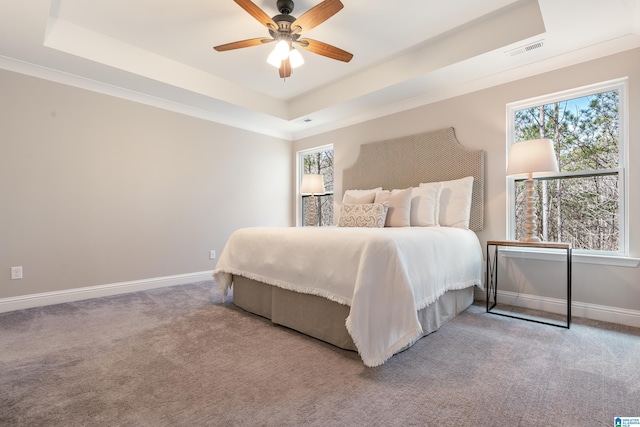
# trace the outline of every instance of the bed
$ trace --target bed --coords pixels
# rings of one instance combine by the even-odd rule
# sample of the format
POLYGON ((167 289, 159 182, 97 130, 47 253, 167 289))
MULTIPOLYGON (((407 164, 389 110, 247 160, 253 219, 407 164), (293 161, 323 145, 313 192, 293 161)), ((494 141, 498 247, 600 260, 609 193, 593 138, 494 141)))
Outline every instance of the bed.
POLYGON ((232 291, 234 305, 277 323, 344 349, 358 351, 365 365, 371 367, 381 365, 394 354, 411 346, 420 338, 436 330, 472 304, 475 286, 482 287, 483 254, 476 233, 483 227, 484 173, 484 151, 466 149, 457 141, 453 127, 430 132, 362 145, 356 163, 343 171, 342 187, 345 189, 337 227, 260 227, 241 229, 234 232, 225 246, 214 271, 214 278, 226 297, 232 291), (360 227, 362 218, 384 223, 382 227, 360 227), (463 203, 458 197, 462 182, 464 189, 463 203), (423 203, 427 195, 430 203, 423 203))

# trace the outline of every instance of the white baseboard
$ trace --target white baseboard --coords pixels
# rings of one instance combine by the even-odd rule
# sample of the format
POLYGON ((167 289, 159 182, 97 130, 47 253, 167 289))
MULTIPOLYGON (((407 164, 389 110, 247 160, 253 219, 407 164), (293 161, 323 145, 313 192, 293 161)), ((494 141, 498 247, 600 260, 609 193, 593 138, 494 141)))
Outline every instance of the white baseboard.
POLYGON ((0 298, 0 313, 29 308, 82 300, 146 290, 157 288, 184 284, 208 280, 212 280, 212 271, 199 272, 131 281, 57 291, 34 294, 5 298, 0 298))
MULTIPOLYGON (((640 311, 573 301, 571 305, 571 311, 572 317, 580 317, 595 320, 631 326, 640 328, 640 311)), ((505 291, 498 291, 498 301, 499 303, 560 314, 566 314, 567 309, 566 300, 536 296, 505 291)), ((486 291, 475 290, 475 299, 485 301, 486 299, 486 291)))
MULTIPOLYGON (((199 272, 116 283, 12 297, 0 299, 0 313, 17 310, 108 296, 196 282, 201 281, 212 280, 212 271, 199 272)), ((573 301, 572 306, 572 316, 636 327, 640 328, 640 311, 619 308, 573 301)), ((566 300, 536 296, 505 291, 498 291, 498 303, 562 314, 566 313, 566 300)), ((475 300, 486 300, 486 292, 476 289, 475 294, 475 300)))

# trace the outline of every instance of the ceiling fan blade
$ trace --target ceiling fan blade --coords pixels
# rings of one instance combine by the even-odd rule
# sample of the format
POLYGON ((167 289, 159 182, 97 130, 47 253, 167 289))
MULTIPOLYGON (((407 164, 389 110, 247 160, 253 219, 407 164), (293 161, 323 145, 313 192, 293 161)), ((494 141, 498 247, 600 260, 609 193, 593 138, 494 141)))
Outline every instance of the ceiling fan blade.
POLYGON ((242 48, 250 47, 259 45, 275 41, 276 40, 272 39, 262 37, 260 38, 256 38, 245 40, 233 42, 213 47, 216 51, 220 52, 242 48))
POLYGON ((284 79, 285 78, 290 77, 292 72, 292 68, 289 59, 289 57, 281 62, 281 67, 280 65, 279 73, 280 77, 284 79))
POLYGON ((263 25, 268 28, 270 24, 277 29, 277 26, 271 17, 270 17, 261 9, 254 3, 250 0, 234 0, 237 4, 263 25))
POLYGON ((302 47, 302 48, 311 52, 317 54, 333 59, 345 62, 349 62, 353 58, 353 54, 331 45, 316 40, 310 39, 301 39, 296 42, 302 47))
POLYGON ((291 28, 299 27, 301 28, 300 33, 308 31, 330 18, 344 7, 340 0, 325 0, 307 11, 299 18, 291 24, 291 28))

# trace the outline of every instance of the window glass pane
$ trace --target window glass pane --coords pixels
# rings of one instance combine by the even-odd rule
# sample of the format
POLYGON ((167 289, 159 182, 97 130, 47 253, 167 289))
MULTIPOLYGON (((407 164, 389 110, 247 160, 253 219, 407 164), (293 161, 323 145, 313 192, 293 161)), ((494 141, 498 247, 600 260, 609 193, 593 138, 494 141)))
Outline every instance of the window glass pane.
POLYGON ((560 172, 567 172, 617 168, 619 161, 619 91, 615 90, 515 111, 515 142, 533 139, 548 138, 554 141, 560 172))
MULTIPOLYGON (((601 251, 619 251, 619 176, 611 175, 555 179, 534 181, 534 189, 536 202, 537 230, 543 241, 559 241, 572 243, 574 249, 601 251)), ((523 180, 516 183, 516 240, 524 235, 524 207, 525 193, 523 180)))
MULTIPOLYGON (((333 225, 333 202, 334 198, 332 194, 331 195, 315 196, 314 223, 318 226, 329 226, 333 225)), ((310 196, 302 196, 303 225, 306 226, 310 225, 310 196)))
MULTIPOLYGON (((565 100, 551 101, 535 106, 513 110, 513 143, 526 140, 545 138, 551 139, 554 143, 560 171, 556 179, 535 180, 535 196, 536 232, 543 241, 571 242, 575 249, 619 252, 623 219, 620 210, 622 203, 621 178, 616 171, 621 170, 621 139, 620 88, 565 100)), ((514 227, 516 240, 524 235, 524 213, 525 203, 524 182, 519 181, 515 183, 514 205, 515 221, 514 227)))

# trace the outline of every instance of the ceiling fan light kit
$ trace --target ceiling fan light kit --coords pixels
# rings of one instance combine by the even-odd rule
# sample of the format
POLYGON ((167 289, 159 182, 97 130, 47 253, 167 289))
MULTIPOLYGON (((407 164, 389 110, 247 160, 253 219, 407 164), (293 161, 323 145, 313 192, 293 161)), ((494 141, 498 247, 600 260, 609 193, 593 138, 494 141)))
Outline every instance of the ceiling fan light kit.
POLYGON ((271 38, 261 37, 224 44, 213 48, 220 52, 259 45, 273 42, 277 42, 275 47, 267 59, 268 63, 278 68, 280 77, 284 79, 291 76, 292 69, 298 67, 305 62, 300 52, 294 47, 294 43, 301 48, 316 54, 348 63, 352 58, 352 54, 329 44, 311 39, 300 38, 302 33, 310 30, 328 19, 344 7, 340 0, 325 0, 307 11, 298 19, 290 15, 294 7, 294 2, 290 0, 277 0, 276 5, 280 14, 271 18, 250 0, 233 0, 248 13, 268 29, 271 38))
POLYGON ((280 40, 275 47, 269 56, 267 62, 279 68, 281 61, 286 60, 289 56, 289 52, 291 48, 288 42, 284 40, 280 40))
POLYGON ((288 57, 291 64, 291 67, 295 69, 296 68, 304 64, 304 59, 301 54, 297 49, 293 48, 292 48, 289 53, 289 57, 288 57))

